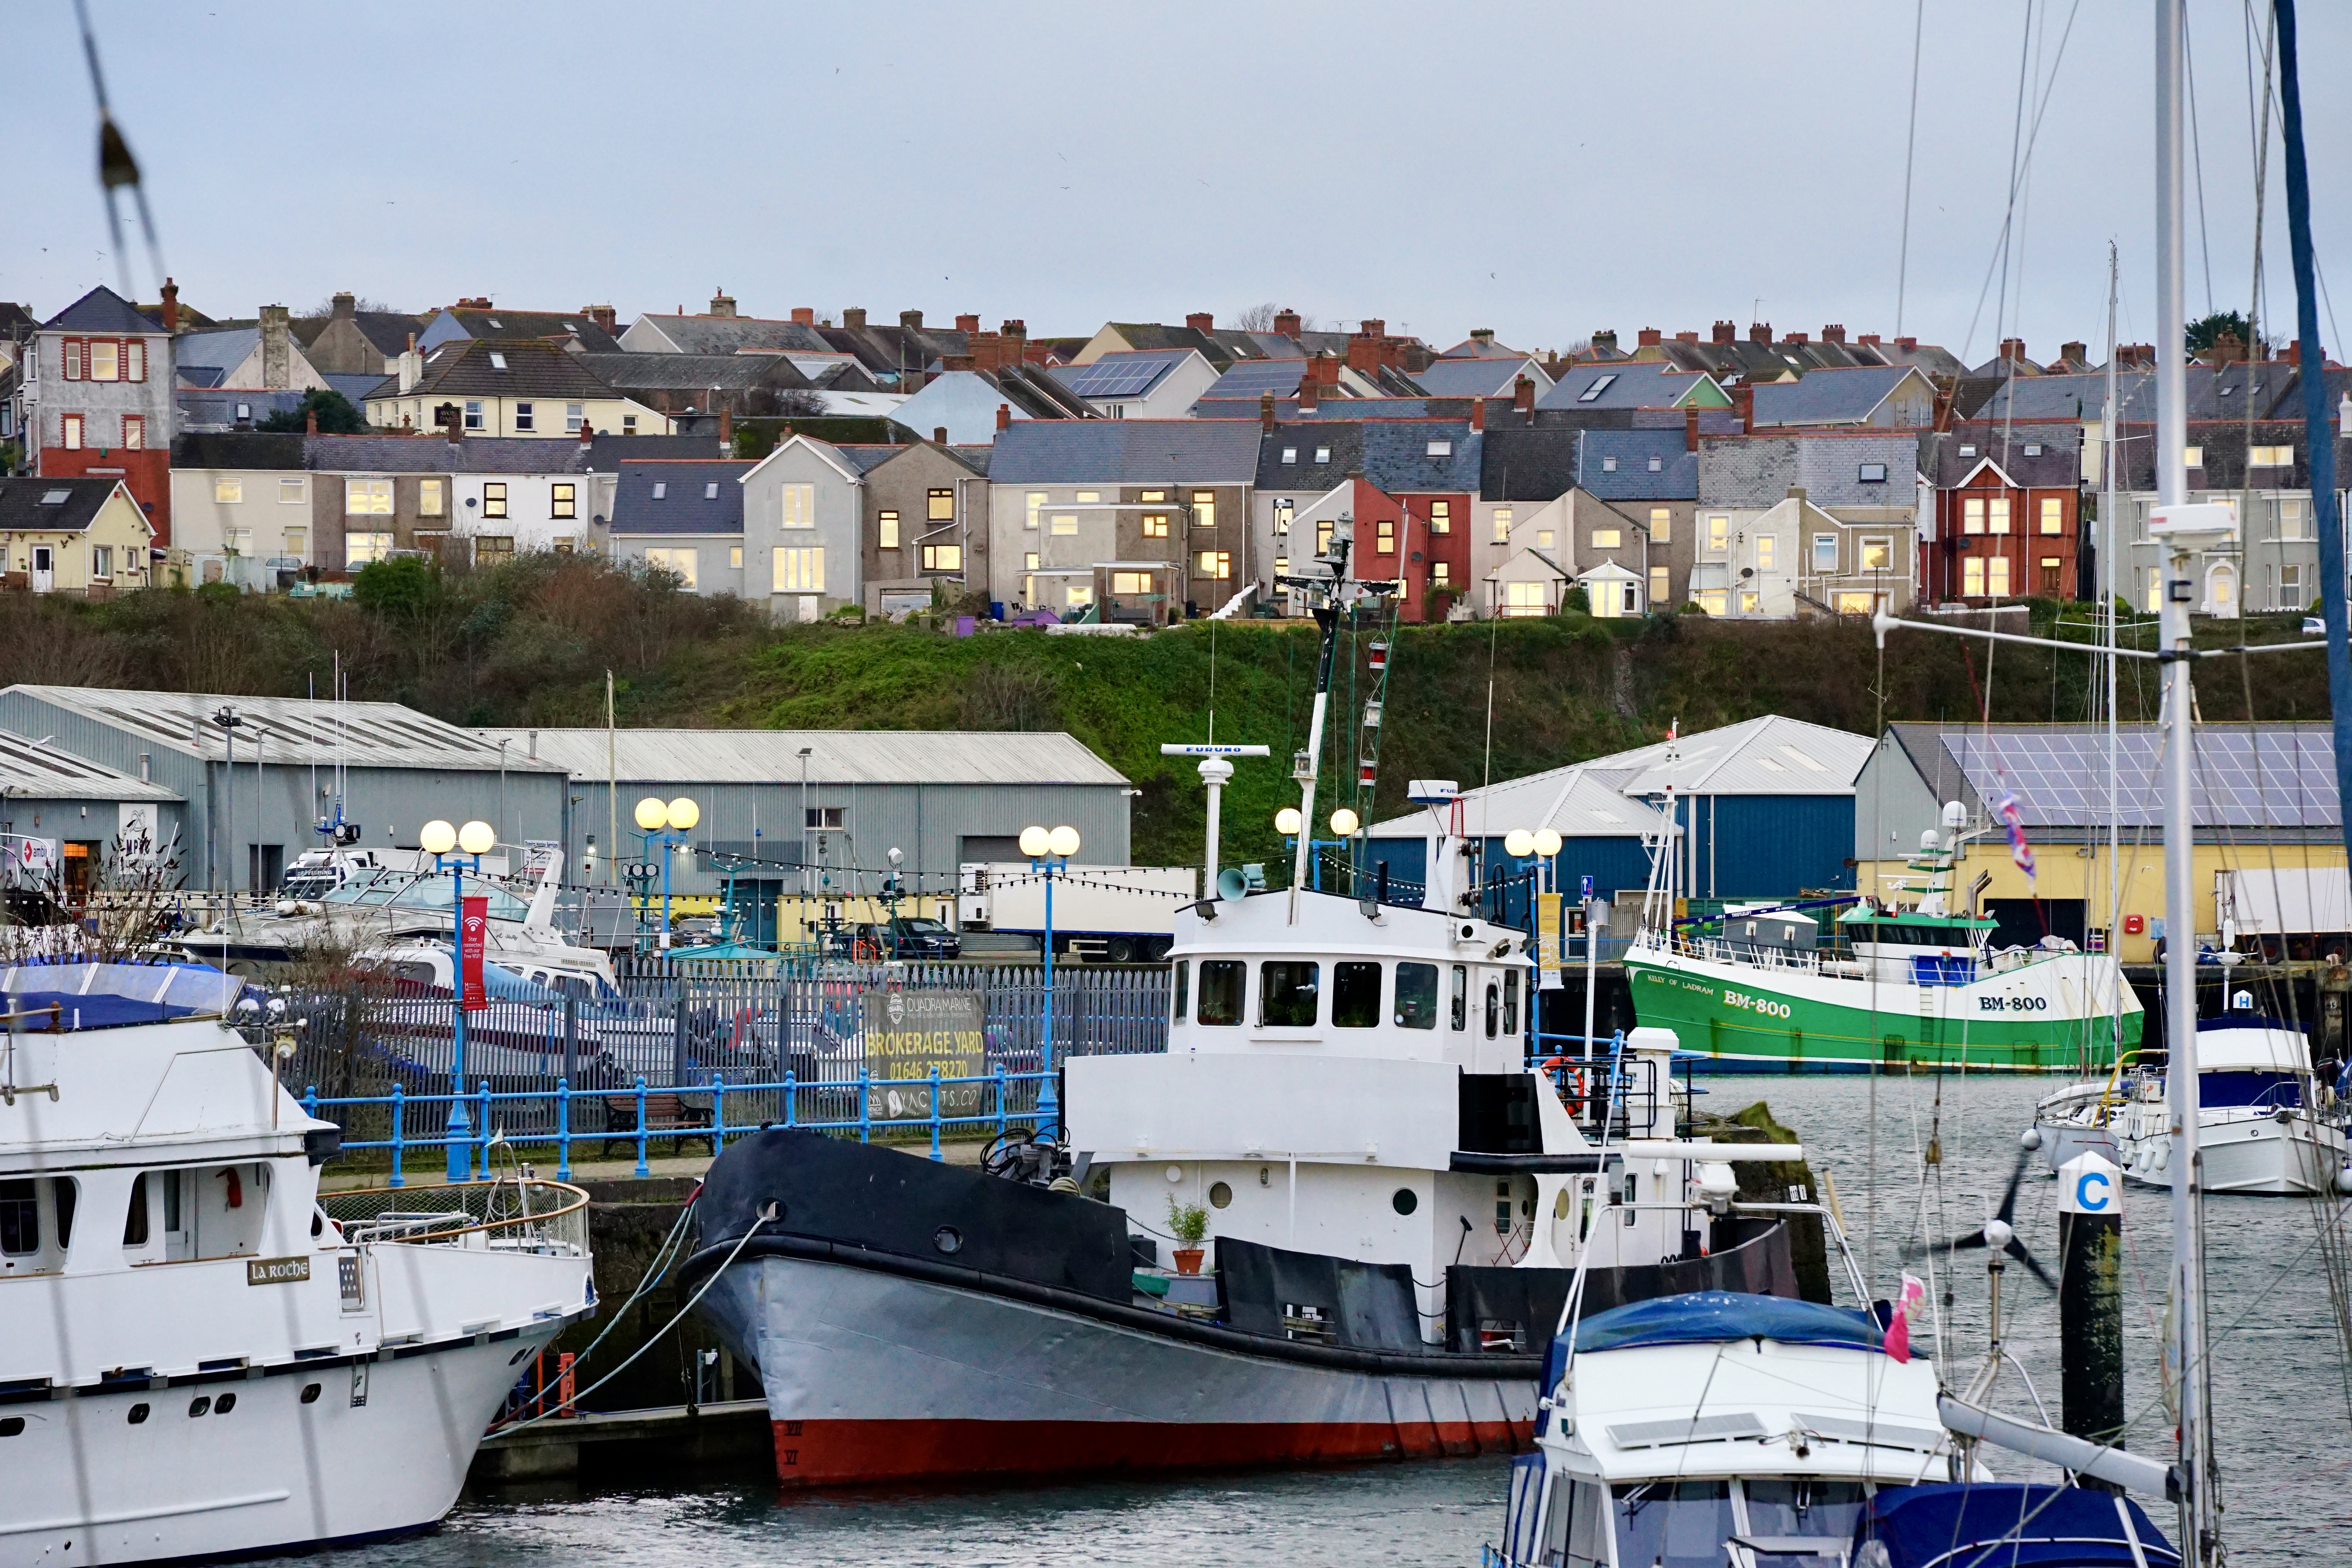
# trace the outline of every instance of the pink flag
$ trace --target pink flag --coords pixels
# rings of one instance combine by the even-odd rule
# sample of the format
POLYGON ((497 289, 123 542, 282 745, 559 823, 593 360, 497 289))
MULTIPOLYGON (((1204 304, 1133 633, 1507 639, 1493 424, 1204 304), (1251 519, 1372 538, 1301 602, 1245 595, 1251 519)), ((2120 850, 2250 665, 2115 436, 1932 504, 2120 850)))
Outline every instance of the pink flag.
POLYGON ((2013 862, 2026 876, 2031 885, 2035 881, 2036 868, 2034 856, 2027 837, 2020 804, 2013 793, 2005 789, 1995 808, 2005 824, 2013 862))
POLYGON ((1898 1363, 1906 1363, 1911 1359, 1907 1319, 1910 1312, 1925 1302, 1926 1289, 1923 1282, 1906 1272, 1902 1276, 1903 1283, 1883 1341, 1885 1352, 1898 1363))

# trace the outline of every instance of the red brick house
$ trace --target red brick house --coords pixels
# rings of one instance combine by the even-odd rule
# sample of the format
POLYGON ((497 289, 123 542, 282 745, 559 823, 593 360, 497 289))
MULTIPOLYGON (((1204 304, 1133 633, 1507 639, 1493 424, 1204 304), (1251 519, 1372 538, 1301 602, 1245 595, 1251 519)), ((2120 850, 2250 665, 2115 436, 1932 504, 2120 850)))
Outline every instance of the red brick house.
POLYGON ((1936 489, 1933 536, 1922 542, 1922 596, 1933 602, 1979 604, 2034 598, 2073 599, 2078 596, 2081 459, 2079 433, 2076 427, 1968 426, 1934 437, 1937 450, 1930 471, 1936 489))

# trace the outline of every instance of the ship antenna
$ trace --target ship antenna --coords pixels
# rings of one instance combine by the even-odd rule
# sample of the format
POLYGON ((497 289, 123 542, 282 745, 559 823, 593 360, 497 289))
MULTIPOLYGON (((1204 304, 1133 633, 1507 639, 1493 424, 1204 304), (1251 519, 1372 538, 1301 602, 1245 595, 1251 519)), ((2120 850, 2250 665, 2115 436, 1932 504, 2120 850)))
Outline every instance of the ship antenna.
POLYGON ((1315 796, 1339 627, 1364 602, 1396 593, 1395 582, 1358 580, 1348 576, 1348 563, 1352 543, 1353 515, 1343 513, 1338 521, 1346 528, 1335 527, 1326 553, 1316 558, 1329 568, 1327 573, 1303 576, 1278 575, 1277 585, 1299 591, 1307 601, 1320 633, 1317 681, 1307 747, 1294 754, 1294 779, 1301 785, 1300 817, 1292 872, 1287 923, 1297 924, 1300 889, 1306 879, 1314 830, 1315 796))

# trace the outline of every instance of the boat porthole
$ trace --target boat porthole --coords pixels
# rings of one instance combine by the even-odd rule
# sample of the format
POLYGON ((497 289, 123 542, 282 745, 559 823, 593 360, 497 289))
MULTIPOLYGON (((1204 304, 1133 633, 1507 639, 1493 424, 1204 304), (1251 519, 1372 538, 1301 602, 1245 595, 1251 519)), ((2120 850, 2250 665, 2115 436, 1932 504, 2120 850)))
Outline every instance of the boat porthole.
POLYGON ((236 1395, 233 1393, 224 1393, 215 1399, 214 1412, 216 1415, 226 1415, 233 1410, 236 1402, 236 1395))
POLYGON ((1392 1194, 1391 1206, 1399 1215, 1409 1215, 1415 1212, 1418 1205, 1418 1195, 1412 1188, 1401 1187, 1392 1194))
POLYGON ((18 1416, 0 1418, 0 1437, 9 1437, 21 1435, 26 1426, 25 1418, 18 1416))
POLYGON ((1229 1207, 1233 1200, 1233 1193, 1229 1184, 1220 1180, 1211 1185, 1208 1194, 1210 1204, 1215 1208, 1222 1209, 1229 1207))
POLYGON ((1258 1171, 1258 1183, 1261 1187, 1270 1187, 1270 1167, 1261 1166, 1258 1171))
POLYGON ((1183 1179, 1183 1167, 1179 1164, 1169 1164, 1164 1171, 1166 1180, 1171 1184, 1181 1183, 1183 1179))
POLYGON ((1564 1220, 1568 1217, 1570 1204, 1568 1192, 1564 1189, 1558 1194, 1554 1207, 1555 1220, 1564 1220))
POLYGON ((149 1405, 143 1402, 133 1405, 128 1413, 128 1423, 133 1425, 142 1424, 147 1420, 150 1411, 149 1405))
POLYGON ((212 1402, 209 1396, 200 1396, 192 1401, 188 1413, 191 1418, 201 1417, 209 1413, 212 1402))
POLYGON ((305 1385, 299 1396, 299 1403, 306 1405, 316 1403, 320 1397, 322 1386, 315 1382, 305 1385))
POLYGON ((526 1345, 518 1350, 509 1359, 509 1367, 517 1365, 523 1360, 536 1352, 537 1346, 526 1345))
POLYGON ((932 1238, 935 1247, 943 1254, 952 1255, 960 1251, 963 1244, 963 1237, 960 1230, 951 1226, 942 1226, 936 1230, 932 1238))

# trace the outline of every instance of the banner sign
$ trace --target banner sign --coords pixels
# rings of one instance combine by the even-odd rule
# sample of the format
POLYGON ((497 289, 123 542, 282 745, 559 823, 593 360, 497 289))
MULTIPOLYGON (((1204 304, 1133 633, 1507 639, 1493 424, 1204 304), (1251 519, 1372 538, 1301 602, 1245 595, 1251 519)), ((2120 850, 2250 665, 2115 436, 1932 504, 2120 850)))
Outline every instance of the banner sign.
POLYGON ((461 1007, 466 1011, 485 1010, 488 1005, 484 979, 484 960, 488 896, 467 896, 462 900, 460 957, 461 1007))
POLYGON ((1537 893, 1537 916, 1538 984, 1542 990, 1558 990, 1563 987, 1561 969, 1565 943, 1563 929, 1564 900, 1559 892, 1537 893))
MULTIPOLYGON (((983 1029, 984 998, 977 992, 929 989, 889 989, 866 992, 863 998, 864 1040, 872 1086, 884 1119, 927 1119, 933 1113, 929 1081, 934 1068, 940 1079, 978 1078, 988 1073, 983 1029)), ((992 1086, 974 1082, 941 1088, 940 1115, 976 1115, 993 1109, 992 1086)))

